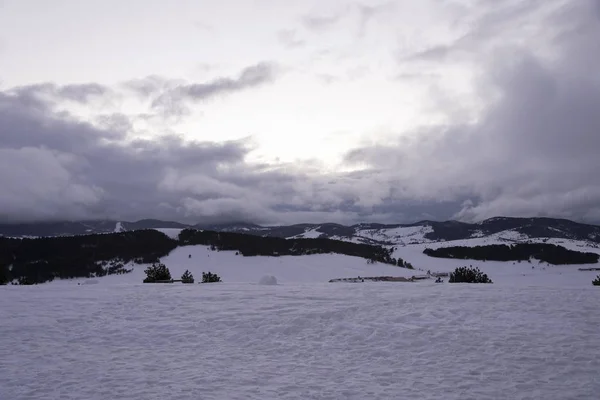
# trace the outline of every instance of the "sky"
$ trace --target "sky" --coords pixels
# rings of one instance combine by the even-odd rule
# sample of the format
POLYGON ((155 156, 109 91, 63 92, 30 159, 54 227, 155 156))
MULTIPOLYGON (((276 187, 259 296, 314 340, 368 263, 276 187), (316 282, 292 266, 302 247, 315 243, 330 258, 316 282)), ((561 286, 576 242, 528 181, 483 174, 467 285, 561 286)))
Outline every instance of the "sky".
POLYGON ((361 222, 406 223, 427 219, 477 221, 497 216, 548 216, 600 223, 600 75, 600 0, 316 0, 179 0, 101 0, 0 0, 0 222, 99 219, 133 220, 155 218, 194 223, 251 222, 267 225, 312 222, 356 223, 361 222))

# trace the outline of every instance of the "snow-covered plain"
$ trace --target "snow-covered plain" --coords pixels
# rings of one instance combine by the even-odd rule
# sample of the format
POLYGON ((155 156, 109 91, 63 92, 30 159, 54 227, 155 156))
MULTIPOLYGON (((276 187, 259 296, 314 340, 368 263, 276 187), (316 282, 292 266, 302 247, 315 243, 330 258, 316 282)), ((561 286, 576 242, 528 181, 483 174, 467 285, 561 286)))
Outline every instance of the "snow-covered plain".
MULTIPOLYGON (((243 257, 231 252, 214 252, 203 246, 180 247, 162 260, 177 279, 187 268, 199 279, 202 271, 217 272, 225 282, 205 285, 142 284, 144 266, 137 266, 131 274, 92 279, 69 280, 29 287, 0 287, 0 399, 431 399, 597 399, 600 388, 600 315, 597 311, 600 290, 590 283, 599 272, 577 271, 578 266, 552 266, 526 263, 483 262, 429 258, 421 252, 426 247, 485 244, 502 240, 498 238, 399 246, 395 253, 423 271, 366 263, 364 259, 337 255, 317 255, 297 257, 243 257), (466 264, 478 266, 494 280, 494 285, 436 284, 429 280, 413 283, 326 283, 331 278, 381 275, 410 276, 427 271, 449 271, 466 264), (263 285, 266 276, 276 277, 277 285, 263 285)), ((600 251, 586 244, 562 241, 564 246, 587 251, 600 251)))
POLYGON ((48 285, 3 288, 0 315, 0 399, 442 399, 598 399, 600 363, 600 315, 597 311, 600 292, 590 285, 584 288, 521 288, 502 285, 481 285, 437 284, 379 283, 350 284, 302 283, 269 286, 235 283, 200 285, 109 285, 71 286, 48 285))

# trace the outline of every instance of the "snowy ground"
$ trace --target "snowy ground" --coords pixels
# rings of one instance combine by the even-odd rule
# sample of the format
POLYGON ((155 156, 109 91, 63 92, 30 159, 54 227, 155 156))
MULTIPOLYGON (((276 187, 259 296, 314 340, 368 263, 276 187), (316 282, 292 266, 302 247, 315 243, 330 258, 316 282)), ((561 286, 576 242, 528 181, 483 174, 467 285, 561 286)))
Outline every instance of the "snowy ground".
POLYGON ((262 286, 253 284, 225 283, 209 285, 99 285, 66 287, 55 285, 2 288, 3 306, 0 310, 0 399, 12 399, 434 399, 596 399, 600 388, 600 334, 599 291, 594 288, 518 288, 500 285, 420 284, 375 283, 353 284, 303 283, 262 286))
MULTIPOLYGON (((435 248, 451 246, 472 246, 490 244, 499 244, 498 242, 480 241, 476 239, 468 240, 420 244, 398 247, 393 256, 401 258, 411 263, 422 273, 428 270, 432 272, 450 272, 461 266, 472 266, 477 267, 488 275, 495 284, 514 287, 556 287, 564 288, 589 287, 596 276, 600 275, 600 271, 579 271, 579 268, 600 267, 600 264, 568 265, 562 265, 558 266, 541 263, 536 259, 530 262, 505 262, 468 260, 427 257, 422 251, 426 248, 435 248)), ((567 248, 579 251, 599 252, 599 249, 587 246, 571 241, 564 241, 561 245, 567 248)), ((559 240, 554 242, 549 239, 548 243, 558 244, 559 240)))
POLYGON ((438 284, 428 281, 413 283, 326 283, 332 278, 378 275, 410 276, 424 273, 381 264, 369 265, 363 259, 338 255, 318 255, 298 257, 241 257, 232 252, 214 252, 201 245, 178 248, 162 260, 176 278, 188 268, 199 279, 203 270, 219 273, 225 283, 205 285, 143 284, 143 265, 130 274, 100 278, 95 285, 77 285, 91 280, 62 281, 30 287, 0 287, 0 399, 415 399, 597 399, 600 391, 600 312, 600 290, 590 284, 598 272, 577 272, 578 266, 552 266, 524 263, 481 262, 430 258, 421 253, 425 246, 458 245, 458 242, 400 246, 395 254, 424 270, 447 271, 465 264, 477 265, 492 277, 494 285, 438 284), (277 277, 278 286, 258 285, 260 278, 269 274, 277 277))
MULTIPOLYGON (((347 256, 336 254, 328 254, 304 256, 260 257, 244 257, 232 251, 212 251, 204 246, 183 246, 177 248, 161 260, 169 269, 174 279, 179 279, 185 270, 189 270, 197 280, 202 278, 202 272, 212 272, 218 274, 225 283, 257 283, 262 275, 272 275, 276 277, 279 283, 294 283, 325 282, 335 278, 381 275, 388 275, 410 277, 419 272, 384 264, 369 265, 364 258, 347 256)), ((142 283, 144 276, 145 265, 128 265, 127 268, 134 268, 133 272, 123 275, 113 275, 93 280, 101 284, 118 284, 122 285, 142 283)), ((56 280, 48 285, 74 286, 78 283, 87 283, 90 279, 74 279, 72 280, 56 280)))

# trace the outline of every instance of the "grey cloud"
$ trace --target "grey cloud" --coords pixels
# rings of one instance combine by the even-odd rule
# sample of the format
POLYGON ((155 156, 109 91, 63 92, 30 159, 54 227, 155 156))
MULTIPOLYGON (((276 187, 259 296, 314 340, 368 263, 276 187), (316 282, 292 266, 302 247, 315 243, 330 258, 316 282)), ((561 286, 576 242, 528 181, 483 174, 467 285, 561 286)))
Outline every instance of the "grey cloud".
POLYGON ((273 65, 268 63, 260 63, 243 69, 237 78, 220 78, 211 82, 203 84, 194 84, 183 86, 179 88, 182 93, 195 100, 202 100, 220 94, 225 94, 250 88, 266 83, 272 82, 275 76, 275 70, 273 65))
POLYGON ((369 22, 380 14, 391 11, 394 7, 394 2, 387 2, 379 4, 370 5, 359 3, 354 3, 348 4, 335 13, 328 15, 320 15, 315 13, 306 15, 302 17, 301 21, 304 27, 310 31, 320 33, 332 28, 342 20, 352 14, 358 14, 358 37, 364 37, 369 22))
POLYGON ((41 84, 37 84, 17 87, 12 89, 12 92, 18 93, 23 98, 28 98, 32 100, 40 96, 48 96, 58 101, 62 101, 66 100, 81 103, 88 103, 91 99, 108 95, 112 92, 110 89, 102 85, 96 83, 57 85, 50 83, 45 83, 41 84))
POLYGON ((128 116, 124 114, 120 113, 115 113, 113 114, 104 114, 97 117, 95 121, 98 125, 108 131, 117 132, 121 132, 125 134, 132 130, 133 126, 132 122, 128 116))
POLYGON ((59 96, 66 99, 83 103, 87 102, 91 97, 98 96, 102 96, 110 92, 105 86, 94 83, 89 83, 87 84, 71 84, 60 87, 57 92, 59 96))
POLYGON ((280 30, 277 34, 278 40, 286 47, 291 49, 294 48, 302 47, 305 45, 305 41, 298 38, 297 31, 293 30, 286 29, 284 30, 280 30))
POLYGON ((122 86, 127 89, 132 91, 142 98, 145 99, 165 91, 170 90, 180 85, 184 85, 187 83, 182 80, 169 79, 156 75, 150 75, 145 77, 131 80, 122 83, 122 86))
MULTIPOLYGON (((559 216, 590 221, 600 221, 600 176, 596 173, 600 168, 600 159, 597 155, 600 147, 600 81, 592 70, 600 61, 600 54, 596 38, 600 37, 600 26, 592 9, 598 2, 582 1, 565 9, 558 7, 546 17, 556 34, 548 36, 554 57, 550 59, 537 54, 536 50, 510 46, 494 51, 483 64, 485 73, 477 83, 480 98, 486 100, 484 111, 475 123, 455 123, 416 131, 395 146, 369 146, 352 150, 346 157, 347 163, 370 165, 374 176, 378 176, 384 181, 402 188, 406 198, 427 200, 445 198, 449 201, 466 201, 454 217, 469 220, 478 220, 499 215, 529 216, 536 215, 559 216)), ((505 20, 496 24, 509 24, 505 20)))
MULTIPOLYGON (((546 22, 551 59, 537 53, 535 48, 507 46, 486 53, 479 61, 484 73, 476 85, 485 110, 475 122, 464 122, 459 118, 443 126, 421 128, 401 138, 395 146, 366 146, 347 153, 347 163, 369 168, 357 172, 332 174, 314 173, 318 166, 253 164, 246 161, 254 148, 250 139, 220 143, 189 142, 176 135, 167 135, 150 140, 132 139, 128 118, 120 114, 101 116, 96 126, 54 111, 53 102, 39 93, 55 93, 54 85, 0 92, 0 220, 87 218, 139 219, 151 217, 193 222, 218 222, 245 220, 259 223, 336 222, 410 222, 422 219, 445 219, 454 216, 469 221, 500 215, 550 215, 600 222, 600 158, 596 157, 600 147, 600 81, 595 70, 600 60, 597 38, 600 32, 594 1, 582 1, 549 14, 541 22, 546 22)), ((198 85, 155 77, 129 82, 131 90, 151 100, 167 93, 173 95, 174 104, 184 104, 242 90, 271 81, 269 68, 256 67, 242 71, 237 77, 223 78, 198 85)), ((509 29, 511 22, 497 17, 492 23, 509 29)), ((482 18, 492 18, 490 12, 482 12, 482 18)), ((506 12, 508 20, 516 15, 506 12)))
MULTIPOLYGON (((547 26, 550 24, 539 23, 539 19, 543 20, 544 16, 568 4, 568 0, 550 0, 514 1, 510 0, 498 1, 479 0, 473 2, 469 5, 460 5, 465 9, 461 12, 462 17, 457 19, 453 25, 465 27, 466 32, 449 41, 435 44, 423 49, 406 53, 404 43, 397 53, 397 57, 400 62, 428 62, 433 64, 450 61, 468 61, 470 57, 480 57, 484 52, 499 46, 515 46, 522 42, 524 36, 537 37, 548 37, 556 33, 556 26, 547 26), (537 34, 532 34, 533 30, 537 34)), ((537 46, 535 42, 531 41, 528 46, 537 46)))
POLYGON ((154 78, 150 81, 137 82, 137 86, 138 90, 151 93, 157 90, 163 89, 162 93, 152 100, 152 108, 159 110, 166 115, 176 115, 180 116, 189 113, 187 102, 193 102, 205 100, 221 95, 226 95, 263 85, 274 81, 277 74, 277 69, 274 64, 263 62, 243 69, 235 78, 219 78, 206 83, 182 84, 165 87, 164 81, 157 80, 154 78))
POLYGON ((385 3, 376 5, 371 5, 357 4, 357 8, 359 17, 359 25, 358 36, 363 37, 366 33, 367 27, 371 20, 375 18, 380 14, 387 13, 392 11, 394 7, 394 3, 390 2, 385 3))
POLYGON ((8 93, 0 92, 0 180, 0 221, 114 218, 121 219, 160 218, 191 222, 223 222, 241 219, 261 223, 287 223, 328 221, 350 223, 372 214, 374 218, 394 218, 401 214, 392 214, 393 207, 381 208, 381 202, 389 197, 389 187, 371 188, 369 178, 359 174, 333 175, 315 175, 312 168, 296 165, 278 165, 252 164, 244 161, 254 147, 250 139, 219 143, 189 142, 176 135, 167 135, 150 140, 137 139, 128 136, 128 119, 120 114, 101 116, 101 124, 91 125, 64 114, 57 114, 51 105, 45 107, 42 100, 29 101, 30 91, 12 91, 8 93))
POLYGON ((343 17, 342 13, 337 15, 329 16, 324 16, 308 15, 303 17, 302 20, 303 25, 308 29, 314 31, 321 31, 329 28, 334 25, 343 17))

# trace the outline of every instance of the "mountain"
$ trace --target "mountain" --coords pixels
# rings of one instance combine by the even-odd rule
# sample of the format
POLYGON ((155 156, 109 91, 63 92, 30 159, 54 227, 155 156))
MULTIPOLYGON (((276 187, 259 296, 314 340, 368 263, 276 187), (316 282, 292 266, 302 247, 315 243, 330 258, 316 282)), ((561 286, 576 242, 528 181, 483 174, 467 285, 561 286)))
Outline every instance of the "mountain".
POLYGON ((315 224, 299 224, 284 226, 262 226, 245 222, 222 224, 206 224, 188 225, 176 222, 147 219, 133 222, 104 220, 100 221, 54 222, 15 224, 0 224, 0 236, 13 237, 34 237, 67 236, 130 231, 145 229, 166 229, 173 230, 190 228, 223 232, 241 233, 267 237, 288 238, 328 238, 368 244, 391 245, 400 245, 490 237, 501 234, 504 240, 524 241, 530 239, 545 238, 569 239, 589 242, 600 243, 600 226, 584 224, 564 219, 546 218, 524 218, 496 217, 476 223, 467 223, 456 221, 423 221, 411 224, 384 224, 366 223, 347 226, 333 223, 315 224))

